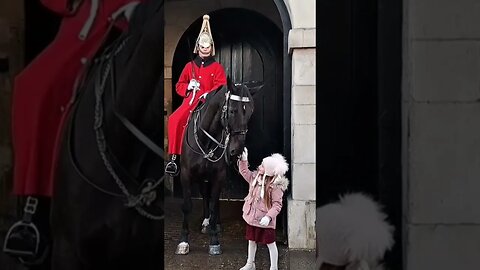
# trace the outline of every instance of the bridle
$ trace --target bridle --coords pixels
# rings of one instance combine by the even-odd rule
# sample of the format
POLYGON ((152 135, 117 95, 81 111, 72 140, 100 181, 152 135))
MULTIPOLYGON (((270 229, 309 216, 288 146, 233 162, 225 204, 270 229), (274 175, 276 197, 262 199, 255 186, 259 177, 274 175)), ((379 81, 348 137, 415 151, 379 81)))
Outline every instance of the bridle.
POLYGON ((229 155, 225 155, 231 137, 241 135, 246 136, 248 129, 233 130, 232 132, 229 126, 229 115, 228 111, 231 105, 231 102, 241 102, 245 103, 254 102, 248 97, 243 97, 233 94, 231 94, 229 89, 225 94, 225 99, 222 105, 221 118, 222 129, 220 141, 214 138, 211 134, 198 125, 201 118, 201 111, 205 108, 207 103, 205 103, 195 109, 192 114, 193 120, 193 133, 196 146, 200 151, 191 146, 188 140, 188 136, 186 134, 186 143, 193 152, 200 155, 209 161, 215 163, 225 157, 225 161, 229 164, 229 155), (198 135, 199 130, 213 143, 214 147, 206 150, 205 147, 201 145, 198 135), (220 156, 215 156, 216 149, 222 149, 220 156))
MULTIPOLYGON (((224 124, 224 126, 227 130, 228 131, 229 130, 228 125, 228 107, 232 101, 245 103, 254 102, 248 97, 241 96, 230 94, 228 92, 228 97, 226 100, 227 104, 228 104, 225 109, 225 106, 222 112, 222 117, 224 117, 226 124, 224 124)), ((241 135, 246 135, 248 131, 248 127, 247 129, 234 130, 230 132, 232 136, 241 135)), ((237 87, 240 84, 236 84, 237 87)))
MULTIPOLYGON (((96 60, 99 67, 94 81, 95 95, 94 128, 98 151, 106 169, 115 181, 116 184, 121 191, 121 193, 112 192, 100 187, 88 178, 80 169, 75 160, 70 142, 71 132, 71 126, 68 134, 70 158, 77 172, 84 181, 99 191, 106 194, 117 197, 123 197, 126 202, 125 205, 130 208, 135 208, 140 215, 153 220, 163 220, 164 215, 154 215, 143 209, 157 199, 157 194, 156 190, 164 180, 164 176, 158 179, 145 179, 141 187, 141 191, 136 194, 132 194, 127 188, 112 165, 111 160, 117 160, 111 151, 107 153, 107 143, 103 129, 104 123, 104 118, 103 99, 107 80, 110 76, 110 85, 113 99, 112 106, 114 114, 129 131, 140 141, 152 151, 163 159, 165 159, 165 155, 164 151, 133 124, 116 109, 116 98, 115 69, 114 60, 117 55, 125 46, 130 37, 127 37, 116 41, 110 46, 109 50, 96 60)), ((126 171, 120 164, 118 165, 125 171, 126 171)))

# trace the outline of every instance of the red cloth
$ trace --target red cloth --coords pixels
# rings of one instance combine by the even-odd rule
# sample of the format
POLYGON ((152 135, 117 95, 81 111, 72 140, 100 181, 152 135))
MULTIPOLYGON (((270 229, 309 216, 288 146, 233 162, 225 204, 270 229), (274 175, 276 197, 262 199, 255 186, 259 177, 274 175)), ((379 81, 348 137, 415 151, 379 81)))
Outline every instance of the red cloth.
POLYGON ((91 0, 84 0, 74 12, 68 9, 69 0, 40 0, 44 5, 51 10, 63 16, 59 31, 51 44, 40 54, 15 78, 12 109, 12 138, 14 154, 14 187, 13 191, 15 195, 51 196, 53 186, 55 165, 59 146, 59 135, 66 115, 69 109, 69 101, 72 96, 74 83, 83 66, 81 59, 84 58, 90 60, 97 51, 108 28, 109 23, 108 17, 119 8, 130 2, 135 2, 139 0, 104 0, 100 2, 95 19, 85 40, 79 39, 79 33, 90 15, 91 0))
POLYGON ((274 229, 270 228, 263 228, 252 226, 248 224, 246 224, 246 240, 254 241, 258 243, 267 244, 269 244, 275 242, 276 237, 276 233, 274 229))
POLYGON ((168 154, 181 154, 182 142, 188 118, 190 114, 197 105, 200 99, 199 98, 202 94, 210 92, 227 83, 224 68, 211 57, 204 61, 198 56, 195 60, 186 64, 182 72, 176 85, 176 91, 180 96, 184 97, 182 104, 172 113, 168 119, 168 154), (193 78, 192 73, 192 68, 195 75, 195 79, 200 82, 200 89, 195 95, 194 100, 190 106, 189 103, 192 97, 191 91, 187 92, 187 88, 190 81, 193 78))

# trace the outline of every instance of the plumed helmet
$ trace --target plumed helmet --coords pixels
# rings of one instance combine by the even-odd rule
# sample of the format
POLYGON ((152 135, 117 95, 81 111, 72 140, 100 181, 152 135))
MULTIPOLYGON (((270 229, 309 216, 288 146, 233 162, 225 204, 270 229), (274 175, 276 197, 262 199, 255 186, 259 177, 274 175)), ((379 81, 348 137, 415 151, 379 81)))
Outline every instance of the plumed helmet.
POLYGON ((211 31, 211 29, 209 21, 209 15, 204 15, 203 17, 203 21, 201 29, 196 41, 196 44, 193 52, 198 54, 198 46, 209 47, 211 45, 212 49, 211 55, 214 56, 215 54, 215 50, 214 43, 211 31))

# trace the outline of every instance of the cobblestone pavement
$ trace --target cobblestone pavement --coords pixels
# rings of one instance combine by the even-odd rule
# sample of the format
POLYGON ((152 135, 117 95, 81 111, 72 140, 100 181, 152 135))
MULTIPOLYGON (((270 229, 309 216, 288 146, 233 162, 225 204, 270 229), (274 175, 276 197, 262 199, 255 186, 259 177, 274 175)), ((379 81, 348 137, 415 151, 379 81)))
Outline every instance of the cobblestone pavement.
MULTIPOLYGON (((237 270, 245 264, 247 256, 247 241, 244 237, 245 233, 245 224, 241 217, 241 211, 243 202, 237 201, 232 202, 222 201, 220 207, 222 226, 222 231, 220 238, 223 254, 215 256, 208 255, 208 246, 209 240, 208 235, 201 234, 202 211, 201 200, 193 200, 193 213, 190 236, 190 253, 187 255, 176 255, 175 251, 180 235, 182 216, 180 199, 166 198, 165 237, 165 269, 170 270, 203 270, 210 269, 237 270)), ((306 270, 313 270, 314 266, 314 251, 289 251, 286 245, 285 239, 282 239, 281 232, 277 231, 277 244, 279 256, 278 265, 279 269, 306 270), (291 254, 295 254, 295 258, 291 258, 291 254)), ((264 269, 268 270, 270 266, 270 262, 268 248, 264 245, 259 245, 257 249, 256 258, 256 269, 260 270, 264 269)))
MULTIPOLYGON (((170 270, 183 270, 194 269, 198 270, 207 269, 214 269, 237 270, 245 264, 247 256, 247 241, 244 237, 245 233, 245 225, 241 217, 241 212, 242 202, 231 202, 221 201, 220 209, 222 225, 222 232, 220 236, 223 254, 215 256, 208 255, 209 236, 200 232, 202 219, 202 209, 201 200, 193 200, 193 212, 190 236, 190 253, 187 255, 178 255, 174 254, 180 234, 182 218, 180 199, 166 199, 165 236, 165 269, 170 270)), ((256 255, 256 269, 269 269, 269 260, 268 247, 259 244, 256 255)), ((277 243, 279 254, 279 269, 286 269, 287 247, 281 243, 277 243)))

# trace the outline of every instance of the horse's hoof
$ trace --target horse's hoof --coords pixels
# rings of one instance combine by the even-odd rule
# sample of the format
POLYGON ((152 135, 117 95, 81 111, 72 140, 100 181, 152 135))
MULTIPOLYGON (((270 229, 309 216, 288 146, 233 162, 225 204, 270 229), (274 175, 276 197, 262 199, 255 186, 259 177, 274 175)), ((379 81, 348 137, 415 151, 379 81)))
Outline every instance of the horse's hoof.
POLYGON ((176 248, 175 254, 180 255, 185 255, 189 253, 189 244, 186 242, 181 242, 181 243, 177 245, 177 250, 176 248))
POLYGON ((218 255, 222 254, 221 245, 209 245, 209 254, 212 255, 218 255))

